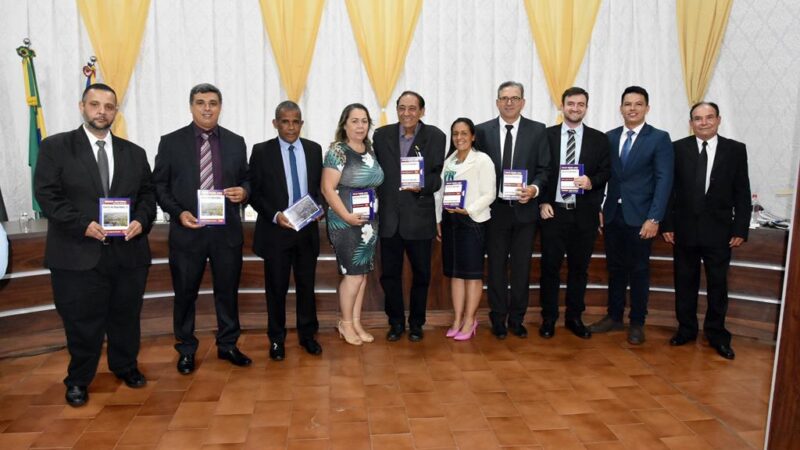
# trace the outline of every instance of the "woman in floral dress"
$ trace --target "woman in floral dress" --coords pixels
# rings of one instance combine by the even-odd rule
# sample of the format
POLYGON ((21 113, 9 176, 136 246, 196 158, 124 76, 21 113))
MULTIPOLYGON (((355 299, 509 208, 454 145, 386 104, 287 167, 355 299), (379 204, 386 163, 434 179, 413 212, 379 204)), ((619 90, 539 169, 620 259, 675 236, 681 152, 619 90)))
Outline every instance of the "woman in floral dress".
POLYGON ((378 234, 377 213, 371 219, 353 213, 351 194, 354 190, 372 189, 372 198, 376 198, 374 189, 383 182, 384 175, 371 147, 368 136, 372 123, 367 108, 360 104, 352 104, 345 107, 338 122, 335 139, 324 157, 321 190, 329 206, 327 214, 328 233, 335 252, 340 272, 343 276, 339 286, 339 298, 342 317, 337 326, 340 336, 350 344, 357 345, 374 340, 373 336, 364 330, 360 323, 360 318, 367 280, 366 274, 372 270, 378 234))

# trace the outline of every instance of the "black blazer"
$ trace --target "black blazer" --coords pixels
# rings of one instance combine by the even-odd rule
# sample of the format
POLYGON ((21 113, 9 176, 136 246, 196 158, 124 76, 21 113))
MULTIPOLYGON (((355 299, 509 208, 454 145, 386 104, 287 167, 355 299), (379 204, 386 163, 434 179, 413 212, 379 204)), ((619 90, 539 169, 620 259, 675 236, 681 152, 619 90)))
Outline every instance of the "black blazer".
MULTIPOLYGON (((516 169, 527 169, 529 185, 534 184, 539 188, 539 196, 525 204, 516 204, 514 209, 517 220, 521 222, 533 222, 539 219, 539 209, 538 205, 543 191, 547 186, 548 180, 548 169, 551 159, 545 124, 521 117, 517 134, 513 156, 512 167, 516 169)), ((480 124, 476 128, 476 139, 477 149, 488 154, 494 162, 499 194, 502 180, 502 160, 501 156, 499 118, 495 118, 480 124)))
POLYGON ((441 173, 445 156, 446 136, 441 130, 434 126, 422 123, 411 145, 412 150, 417 148, 424 161, 425 183, 419 194, 409 191, 400 191, 400 149, 399 145, 400 127, 398 122, 377 129, 373 136, 373 149, 384 174, 384 181, 377 189, 379 200, 378 212, 380 225, 379 232, 381 237, 392 237, 399 231, 401 237, 405 239, 432 239, 436 233, 435 205, 433 194, 441 187, 441 173))
MULTIPOLYGON (((584 174, 589 177, 592 185, 592 190, 585 190, 583 195, 576 195, 576 211, 580 214, 591 214, 596 216, 600 211, 604 196, 605 186, 610 176, 609 142, 607 137, 603 132, 589 127, 584 124, 581 145, 581 151, 578 163, 584 165, 584 174)), ((562 125, 560 124, 547 128, 547 134, 550 152, 550 161, 548 177, 551 181, 542 192, 540 203, 555 203, 556 193, 560 178, 560 165, 561 133, 562 125)))
POLYGON ((751 198, 746 149, 745 144, 719 136, 705 199, 705 207, 699 216, 693 212, 693 195, 696 167, 699 154, 696 137, 689 136, 673 143, 675 159, 675 172, 671 201, 663 228, 663 232, 674 231, 676 243, 686 245, 706 245, 727 246, 731 237, 741 237, 747 240, 751 211, 751 198))
MULTIPOLYGON (((298 232, 281 227, 272 221, 277 212, 282 211, 288 207, 290 203, 288 196, 287 182, 278 137, 258 144, 253 147, 249 165, 251 190, 249 202, 258 213, 253 244, 254 253, 263 258, 270 252, 292 246, 298 238, 309 234, 318 247, 319 238, 317 221, 312 222, 298 232)), ((315 142, 300 138, 306 161, 306 172, 309 194, 316 202, 321 204, 320 186, 322 167, 322 150, 320 145, 315 142)))
MULTIPOLYGON (((99 222, 99 198, 104 196, 96 160, 90 143, 82 126, 75 130, 50 136, 42 141, 34 177, 34 191, 43 213, 48 220, 48 228, 45 253, 45 267, 57 269, 86 270, 94 268, 99 262, 103 245, 100 241, 85 236, 86 229, 92 221, 99 222)), ((149 266, 151 257, 147 234, 150 230, 156 213, 155 195, 150 168, 145 151, 140 147, 119 137, 112 136, 114 167, 109 193, 109 197, 122 197, 131 199, 131 221, 136 220, 143 226, 143 232, 129 241, 114 237, 113 249, 121 255, 120 262, 128 267, 149 266)))
MULTIPOLYGON (((181 212, 188 211, 197 217, 197 191, 200 185, 199 162, 193 123, 161 137, 156 157, 153 178, 159 203, 162 209, 170 215, 169 245, 185 249, 192 247, 199 231, 183 227, 178 219, 181 212)), ((223 188, 241 186, 250 194, 250 188, 247 171, 247 162, 245 141, 242 137, 218 125, 220 147, 223 170, 223 188)), ((226 224, 221 226, 205 227, 214 229, 229 246, 238 246, 243 244, 243 235, 241 223, 240 206, 226 199, 226 224)))

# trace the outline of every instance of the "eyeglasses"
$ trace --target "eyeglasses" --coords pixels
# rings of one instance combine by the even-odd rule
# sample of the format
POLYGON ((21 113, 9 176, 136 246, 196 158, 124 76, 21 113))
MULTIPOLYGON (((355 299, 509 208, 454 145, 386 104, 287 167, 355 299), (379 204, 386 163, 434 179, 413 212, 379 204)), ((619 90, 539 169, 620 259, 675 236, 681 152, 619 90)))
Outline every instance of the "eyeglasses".
POLYGON ((499 101, 503 103, 510 103, 514 104, 518 103, 523 100, 522 98, 518 96, 514 96, 510 97, 505 96, 503 97, 499 97, 498 100, 499 101))

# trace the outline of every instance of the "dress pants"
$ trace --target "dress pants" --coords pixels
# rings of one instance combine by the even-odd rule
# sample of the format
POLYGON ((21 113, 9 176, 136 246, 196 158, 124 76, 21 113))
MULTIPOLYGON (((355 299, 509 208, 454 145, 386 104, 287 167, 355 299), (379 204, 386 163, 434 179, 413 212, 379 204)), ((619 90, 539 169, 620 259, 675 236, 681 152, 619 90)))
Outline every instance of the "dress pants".
POLYGON ((678 333, 690 339, 695 338, 698 332, 697 306, 700 283, 701 258, 705 269, 707 294, 707 309, 703 326, 704 334, 712 345, 729 345, 731 340, 731 334, 725 327, 725 318, 728 306, 727 277, 731 256, 731 249, 726 246, 688 246, 676 244, 674 248, 674 277, 676 297, 676 314, 679 324, 678 333))
POLYGON ((117 238, 113 238, 109 246, 104 246, 97 266, 90 270, 51 269, 51 279, 56 309, 63 321, 70 358, 67 377, 63 380, 66 385, 88 386, 95 376, 105 336, 108 340, 107 355, 110 370, 119 375, 137 367, 137 359, 140 346, 140 315, 148 270, 147 266, 131 268, 123 266, 124 254, 118 254, 113 243, 117 238))
POLYGON ((299 232, 293 244, 284 248, 270 249, 264 260, 264 270, 266 289, 266 298, 268 317, 268 328, 267 333, 271 342, 284 342, 286 334, 286 296, 289 288, 290 274, 293 270, 296 289, 296 325, 300 341, 313 337, 318 330, 319 326, 316 309, 315 286, 315 275, 317 260, 319 253, 319 245, 310 232, 317 233, 317 227, 309 225, 299 232))
POLYGON ((198 346, 198 339, 194 336, 196 303, 207 260, 210 261, 213 284, 214 303, 217 321, 216 346, 223 352, 234 348, 240 334, 240 327, 238 313, 238 292, 242 263, 242 245, 230 246, 210 225, 199 231, 197 240, 192 248, 182 249, 170 247, 169 261, 174 291, 173 328, 177 342, 175 348, 181 354, 194 354, 198 346))
POLYGON ((649 261, 653 239, 641 239, 639 235, 642 226, 631 226, 625 223, 620 209, 610 223, 605 223, 605 245, 609 275, 608 292, 608 314, 613 320, 622 322, 626 300, 626 290, 630 284, 630 308, 629 319, 631 325, 644 325, 647 312, 647 306, 649 294, 649 261))
POLYGON ((531 260, 533 241, 536 229, 536 222, 527 223, 519 222, 515 217, 514 206, 499 200, 491 206, 491 218, 487 223, 488 295, 490 310, 490 318, 493 324, 506 324, 506 320, 511 324, 522 324, 529 302, 529 285, 531 260), (508 288, 509 284, 508 267, 510 262, 510 297, 508 288))
POLYGON ((380 245, 382 272, 380 280, 385 296, 385 310, 390 325, 394 327, 399 326, 405 327, 405 316, 402 284, 404 253, 408 256, 412 272, 412 282, 410 291, 408 323, 410 327, 422 327, 426 321, 426 310, 427 298, 431 275, 431 239, 412 240, 404 239, 397 232, 394 236, 387 238, 381 238, 380 245))
POLYGON ((580 319, 585 307, 584 297, 588 280, 588 270, 595 241, 598 233, 599 217, 596 212, 588 213, 576 209, 568 210, 555 203, 553 205, 554 217, 541 221, 541 234, 542 250, 540 292, 542 319, 555 322, 559 318, 558 302, 560 282, 560 269, 566 253, 568 270, 565 302, 566 306, 565 316, 567 321, 580 319))

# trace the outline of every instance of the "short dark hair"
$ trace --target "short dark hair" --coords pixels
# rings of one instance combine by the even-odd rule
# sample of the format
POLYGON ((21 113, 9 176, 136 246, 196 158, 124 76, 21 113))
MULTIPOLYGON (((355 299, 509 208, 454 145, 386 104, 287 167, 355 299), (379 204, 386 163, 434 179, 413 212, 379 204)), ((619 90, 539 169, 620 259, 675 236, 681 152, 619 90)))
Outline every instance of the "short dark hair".
POLYGON ((506 81, 502 83, 501 83, 497 90, 497 95, 499 99, 500 91, 501 91, 506 88, 511 87, 515 87, 520 89, 520 93, 522 98, 524 98, 524 87, 521 83, 514 81, 506 81))
POLYGON ((278 120, 280 119, 280 115, 285 112, 297 111, 300 115, 301 120, 302 118, 302 113, 300 108, 298 104, 291 100, 287 100, 278 104, 275 110, 275 119, 278 120))
POLYGON ((410 95, 416 97, 418 101, 419 106, 420 110, 425 108, 425 101, 423 97, 418 93, 414 91, 406 90, 401 93, 398 97, 396 102, 396 106, 399 106, 400 99, 405 96, 410 95))
MULTIPOLYGON (((464 123, 468 128, 473 136, 476 136, 476 131, 475 126, 472 120, 468 118, 464 117, 459 117, 451 124, 450 131, 451 136, 450 139, 450 146, 447 154, 448 156, 457 150, 454 144, 453 145, 452 135, 454 127, 459 123, 464 123)), ((473 142, 473 147, 477 149, 477 142, 473 142)))
POLYGON ((363 104, 357 103, 353 103, 346 106, 343 110, 340 116, 335 134, 335 142, 340 142, 347 143, 347 136, 344 127, 349 116, 349 115, 353 110, 358 109, 365 111, 369 124, 367 135, 364 140, 365 144, 369 144, 369 130, 373 124, 371 117, 367 108, 363 104))
POLYGON ((587 91, 581 87, 577 87, 573 86, 565 90, 562 95, 561 100, 563 106, 566 97, 578 95, 584 95, 586 98, 587 104, 589 99, 589 95, 587 91))
POLYGON ((621 99, 621 105, 624 100, 624 97, 628 94, 634 93, 635 94, 639 94, 643 96, 645 100, 645 104, 649 106, 649 95, 647 91, 643 88, 639 86, 630 86, 625 89, 622 94, 621 99))
POLYGON ((691 106, 690 111, 690 120, 692 120, 693 116, 693 111, 698 107, 706 105, 712 107, 715 111, 717 117, 719 117, 720 113, 720 112, 719 108, 717 104, 713 102, 701 101, 691 106))
POLYGON ((222 98, 221 91, 215 86, 209 83, 200 83, 191 88, 190 93, 190 104, 192 103, 195 95, 201 93, 209 93, 209 92, 217 94, 220 103, 222 103, 222 98))
POLYGON ((102 83, 93 83, 85 88, 82 95, 82 102, 85 102, 86 96, 90 90, 100 90, 110 92, 114 95, 115 99, 115 104, 117 99, 117 95, 113 88, 106 84, 102 83))

